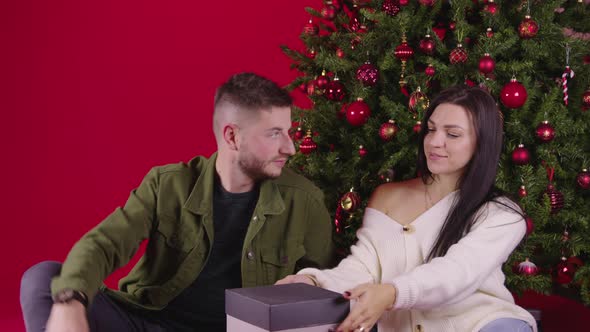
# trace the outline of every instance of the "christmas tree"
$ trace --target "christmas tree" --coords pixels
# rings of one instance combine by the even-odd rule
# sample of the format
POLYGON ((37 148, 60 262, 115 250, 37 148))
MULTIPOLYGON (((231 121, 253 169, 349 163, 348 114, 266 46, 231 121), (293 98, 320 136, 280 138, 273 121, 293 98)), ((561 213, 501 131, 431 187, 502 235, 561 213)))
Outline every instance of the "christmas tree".
POLYGON ((311 17, 300 36, 306 49, 284 48, 285 53, 293 59, 293 66, 303 74, 288 86, 307 94, 313 106, 308 109, 296 108, 292 135, 300 152, 291 159, 291 165, 322 187, 334 218, 335 239, 342 255, 346 254, 362 221, 363 211, 372 191, 381 183, 409 179, 416 176, 417 134, 420 130, 420 120, 431 98, 444 88, 456 84, 478 85, 496 97, 505 122, 504 148, 496 185, 519 202, 527 216, 527 236, 504 266, 508 288, 517 293, 528 289, 543 293, 565 294, 590 305, 590 171, 590 111, 590 6, 585 1, 403 0, 352 1, 325 0, 322 8, 306 8, 311 17))

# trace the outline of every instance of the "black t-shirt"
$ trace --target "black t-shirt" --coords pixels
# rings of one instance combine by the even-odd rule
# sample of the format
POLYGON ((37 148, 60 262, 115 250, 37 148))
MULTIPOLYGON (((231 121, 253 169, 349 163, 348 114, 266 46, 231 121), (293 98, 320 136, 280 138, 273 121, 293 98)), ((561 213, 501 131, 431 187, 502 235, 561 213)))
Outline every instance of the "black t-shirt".
POLYGON ((169 331, 202 331, 221 332, 226 330, 225 301, 225 289, 242 287, 241 272, 241 263, 242 249, 247 229, 257 202, 259 193, 258 187, 247 193, 230 193, 223 188, 218 177, 216 177, 213 205, 214 233, 214 238, 207 261, 197 279, 185 290, 169 303, 167 307, 155 314, 157 322, 169 331))

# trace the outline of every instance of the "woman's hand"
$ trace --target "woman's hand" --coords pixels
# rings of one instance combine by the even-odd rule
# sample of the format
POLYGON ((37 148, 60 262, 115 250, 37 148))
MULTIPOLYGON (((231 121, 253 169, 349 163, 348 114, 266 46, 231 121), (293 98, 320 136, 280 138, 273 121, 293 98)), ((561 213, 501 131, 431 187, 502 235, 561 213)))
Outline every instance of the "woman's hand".
POLYGON ((346 331, 368 332, 379 319, 385 311, 391 309, 396 299, 396 290, 394 286, 390 284, 373 284, 369 283, 360 285, 349 291, 344 293, 344 297, 350 300, 358 300, 345 320, 338 326, 337 331, 346 331))
POLYGON ((284 278, 279 280, 274 284, 277 285, 296 283, 303 283, 308 284, 313 286, 317 286, 317 283, 315 282, 315 278, 309 275, 289 275, 284 278))

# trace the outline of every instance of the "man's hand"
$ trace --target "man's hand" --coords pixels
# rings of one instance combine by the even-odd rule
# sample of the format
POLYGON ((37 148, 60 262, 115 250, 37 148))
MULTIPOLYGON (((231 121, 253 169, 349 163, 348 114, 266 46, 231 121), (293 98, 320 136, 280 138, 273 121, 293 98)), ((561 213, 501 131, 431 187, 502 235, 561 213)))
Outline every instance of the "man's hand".
POLYGON ((289 275, 284 278, 279 280, 274 284, 277 285, 288 284, 295 283, 303 283, 308 284, 313 286, 317 286, 312 276, 307 275, 289 275))
POLYGON ((47 323, 46 330, 48 332, 90 332, 86 313, 86 309, 83 304, 74 300, 67 303, 56 303, 52 305, 51 312, 47 323))
POLYGON ((350 291, 344 293, 344 297, 351 300, 358 300, 345 320, 338 326, 337 331, 351 331, 368 332, 379 319, 385 311, 391 309, 396 299, 396 290, 394 286, 390 284, 361 284, 350 291))

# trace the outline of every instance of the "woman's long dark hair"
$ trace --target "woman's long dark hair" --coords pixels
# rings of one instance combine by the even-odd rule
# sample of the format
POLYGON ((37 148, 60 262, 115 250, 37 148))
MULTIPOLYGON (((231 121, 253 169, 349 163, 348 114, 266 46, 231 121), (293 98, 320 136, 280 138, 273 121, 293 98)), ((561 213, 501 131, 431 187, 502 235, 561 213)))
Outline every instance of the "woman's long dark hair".
POLYGON ((503 119, 494 99, 485 91, 477 87, 459 86, 453 86, 442 91, 432 101, 425 113, 421 128, 418 159, 418 169, 425 184, 429 179, 433 179, 433 175, 428 168, 424 148, 424 140, 428 130, 428 120, 439 105, 445 103, 461 106, 470 115, 476 134, 476 147, 472 157, 458 181, 458 193, 439 234, 437 239, 428 256, 427 261, 437 257, 444 256, 452 245, 458 242, 463 236, 469 232, 476 219, 478 210, 486 203, 501 195, 494 185, 503 142, 503 119))

